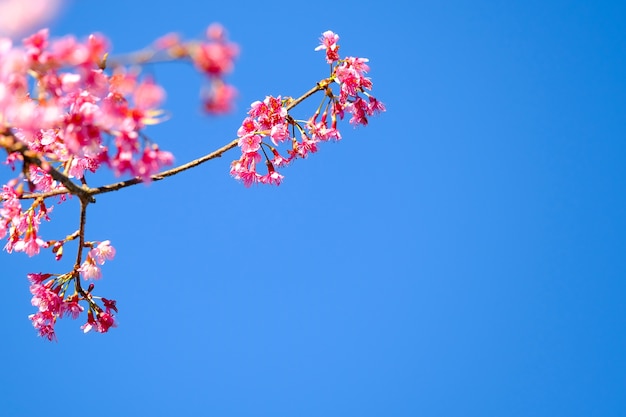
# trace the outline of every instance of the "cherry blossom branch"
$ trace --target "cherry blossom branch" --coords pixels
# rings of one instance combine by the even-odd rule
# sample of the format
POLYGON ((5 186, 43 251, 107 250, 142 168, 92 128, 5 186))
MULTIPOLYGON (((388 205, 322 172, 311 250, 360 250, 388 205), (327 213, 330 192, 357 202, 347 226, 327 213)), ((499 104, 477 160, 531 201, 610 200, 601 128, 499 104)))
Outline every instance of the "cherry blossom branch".
MULTIPOLYGON (((149 178, 153 181, 158 181, 177 174, 200 165, 210 160, 220 157, 227 151, 236 147, 239 142, 239 137, 220 148, 204 156, 174 168, 155 174, 149 178)), ((134 178, 132 179, 87 190, 88 193, 93 195, 115 191, 134 185, 145 182, 142 178, 134 178)), ((328 78, 319 82, 311 89, 296 99, 291 99, 285 107, 289 111, 317 92, 325 89, 332 80, 328 78)))
MULTIPOLYGON (((79 196, 91 196, 90 202, 95 202, 92 196, 114 191, 145 182, 145 180, 139 177, 111 184, 90 188, 85 186, 81 188, 76 187, 74 183, 62 174, 56 170, 57 176, 53 175, 53 179, 62 178, 67 181, 61 181, 64 185, 68 182, 75 187, 72 189, 66 188, 43 193, 31 193, 25 194, 20 198, 25 199, 46 198, 59 195, 68 194, 75 194, 79 196), (78 188, 80 193, 74 191, 78 188)), ((150 176, 150 181, 159 181, 200 165, 210 160, 220 157, 229 150, 234 148, 238 145, 239 137, 218 149, 197 159, 191 161, 176 167, 150 176)), ((285 107, 288 111, 294 108, 311 96, 319 91, 325 90, 332 81, 332 78, 327 78, 322 80, 309 90, 296 99, 290 99, 285 107)))
POLYGON ((81 328, 85 333, 93 329, 102 334, 115 326, 116 302, 93 294, 95 283, 83 288, 86 281, 100 279, 102 265, 115 256, 115 250, 109 241, 86 241, 87 209, 97 195, 152 181, 159 181, 191 169, 239 147, 241 156, 230 164, 230 175, 248 187, 254 184, 280 184, 283 177, 277 170, 318 151, 318 143, 342 139, 337 126, 347 113, 352 125, 367 125, 369 116, 385 111, 384 105, 371 95, 372 81, 365 75, 369 70, 367 58, 339 57, 338 35, 330 31, 324 33, 316 50, 325 50, 331 73, 298 98, 269 96, 252 104, 234 139, 208 154, 170 169, 158 171, 172 164, 173 156, 145 137, 143 128, 162 121, 161 105, 166 91, 134 66, 171 61, 190 61, 199 72, 207 76, 211 88, 203 88, 203 107, 209 113, 218 114, 230 111, 235 89, 224 82, 223 76, 231 71, 238 47, 227 40, 221 26, 211 25, 207 30, 207 41, 181 42, 177 36, 169 35, 155 42, 151 48, 109 59, 106 38, 92 34, 83 44, 70 37, 51 42, 45 29, 24 40, 24 48, 0 49, 0 85, 7 93, 0 114, 0 146, 9 153, 6 162, 13 166, 21 160, 22 173, 0 188, 0 238, 7 236, 6 252, 23 252, 32 257, 48 247, 59 261, 66 243, 78 239, 75 262, 71 270, 63 274, 43 273, 28 274, 33 305, 39 310, 29 317, 40 336, 56 341, 54 326, 57 320, 66 316, 77 318, 84 309, 79 303, 87 303, 87 321, 81 328), (48 197, 69 195, 79 198, 80 210, 78 230, 60 240, 43 240, 39 235, 39 226, 53 207, 45 205, 48 197), (97 187, 88 187, 85 177, 87 171, 94 173, 101 168, 109 168, 117 176, 127 176, 131 179, 97 187), (325 94, 316 110, 307 119, 297 119, 288 112, 319 91, 325 94), (20 200, 34 200, 25 210, 20 200), (23 193, 24 184, 28 185, 30 193, 23 193))

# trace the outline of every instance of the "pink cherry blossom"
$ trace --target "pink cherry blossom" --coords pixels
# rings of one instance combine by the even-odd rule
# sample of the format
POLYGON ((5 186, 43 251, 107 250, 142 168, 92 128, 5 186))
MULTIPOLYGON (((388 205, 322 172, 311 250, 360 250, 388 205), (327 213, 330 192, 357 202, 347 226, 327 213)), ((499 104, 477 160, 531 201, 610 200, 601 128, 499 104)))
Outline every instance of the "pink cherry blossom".
POLYGON ((79 271, 84 279, 87 280, 92 279, 96 279, 96 280, 101 278, 101 269, 97 266, 96 262, 90 254, 89 254, 84 262, 80 265, 79 271))
POLYGON ((62 310, 62 314, 70 317, 74 319, 77 319, 81 312, 85 309, 79 304, 77 295, 69 298, 63 303, 62 310))
POLYGON ((108 307, 107 310, 98 312, 95 317, 91 309, 88 312, 88 321, 80 328, 86 333, 93 329, 100 333, 106 333, 112 327, 116 327, 115 318, 108 307))
POLYGON ((50 289, 51 283, 47 285, 35 284, 31 285, 30 290, 33 296, 30 303, 41 311, 49 311, 57 315, 58 315, 61 309, 63 301, 59 296, 58 293, 50 289))
POLYGON ((231 71, 234 65, 234 60, 239 52, 239 48, 234 44, 227 41, 224 31, 216 26, 209 26, 207 33, 210 42, 200 44, 193 54, 192 57, 194 63, 199 70, 211 76, 220 76, 231 71))
POLYGON ((114 257, 116 252, 114 247, 112 247, 109 240, 105 240, 97 245, 95 248, 90 251, 90 255, 98 264, 103 265, 106 260, 112 260, 114 257))
POLYGON ((260 135, 247 135, 240 138, 238 145, 243 153, 252 153, 256 152, 260 149, 261 137, 260 135))
POLYGON ((38 313, 32 314, 28 316, 36 330, 38 331, 38 335, 51 341, 56 341, 56 337, 54 329, 54 325, 56 321, 56 317, 52 312, 48 311, 39 311, 38 313))
POLYGON ((115 317, 108 311, 98 313, 96 330, 100 333, 106 333, 112 327, 116 327, 115 317))
POLYGON ((231 112, 233 109, 233 103, 238 91, 233 86, 220 82, 213 82, 211 88, 206 91, 209 91, 203 94, 203 107, 206 112, 217 115, 231 112))
POLYGON ((338 52, 339 48, 338 42, 340 36, 329 30, 323 33, 320 39, 321 44, 315 48, 315 51, 322 50, 326 50, 326 61, 330 64, 338 60, 339 58, 338 52))
POLYGON ((52 276, 52 274, 34 273, 29 273, 27 276, 28 280, 33 284, 40 284, 44 281, 52 276))

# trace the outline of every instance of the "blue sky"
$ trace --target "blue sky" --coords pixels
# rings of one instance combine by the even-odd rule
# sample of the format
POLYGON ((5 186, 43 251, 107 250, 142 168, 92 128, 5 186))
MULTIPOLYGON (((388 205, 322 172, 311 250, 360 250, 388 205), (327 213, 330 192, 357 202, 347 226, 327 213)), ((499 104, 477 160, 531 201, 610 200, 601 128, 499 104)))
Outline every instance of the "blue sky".
MULTIPOLYGON (((88 240, 111 239, 119 254, 104 267, 98 293, 117 299, 119 327, 105 335, 80 333, 81 321, 64 320, 57 326, 58 344, 38 339, 27 318, 33 311, 25 273, 61 269, 49 256, 0 255, 5 297, 0 306, 0 328, 3 332, 0 407, 7 416, 193 416, 626 416, 626 262, 625 139, 626 127, 626 10, 620 2, 551 1, 347 2, 221 2, 209 5, 188 1, 110 2, 72 2, 51 28, 53 35, 103 32, 112 40, 115 54, 138 49, 170 30, 196 38, 214 20, 223 23, 242 50, 231 80, 239 89, 237 112, 220 120, 199 115, 198 79, 187 66, 151 67, 150 72, 170 91, 166 106, 173 118, 148 133, 182 163, 231 141, 250 103, 269 94, 298 96, 327 73, 322 53, 313 51, 320 33, 330 28, 341 36, 342 54, 369 57, 375 94, 387 105, 387 112, 362 129, 344 125, 342 142, 323 146, 319 153, 286 169, 282 186, 245 188, 227 175, 234 153, 166 181, 100 196, 88 214, 88 240)), ((43 236, 51 240, 75 230, 77 205, 59 205, 43 236)))

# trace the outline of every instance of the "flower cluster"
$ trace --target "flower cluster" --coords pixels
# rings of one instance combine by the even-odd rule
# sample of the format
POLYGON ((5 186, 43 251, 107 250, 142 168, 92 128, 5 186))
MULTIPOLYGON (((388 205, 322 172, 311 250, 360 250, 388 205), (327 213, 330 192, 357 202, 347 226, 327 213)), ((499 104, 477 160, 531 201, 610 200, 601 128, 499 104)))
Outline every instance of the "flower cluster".
POLYGON ((268 96, 262 101, 252 103, 251 108, 238 131, 241 157, 231 163, 231 176, 242 181, 247 188, 256 183, 280 185, 283 177, 275 168, 289 165, 294 159, 303 158, 318 151, 318 143, 333 140, 341 140, 341 134, 337 128, 337 119, 343 119, 346 113, 351 114, 350 123, 354 125, 367 125, 369 116, 385 111, 384 105, 369 93, 372 88, 372 81, 365 74, 369 71, 368 60, 364 58, 347 57, 342 59, 339 55, 338 35, 330 31, 325 31, 320 40, 321 44, 315 50, 326 50, 326 62, 331 64, 331 76, 318 84, 315 91, 325 91, 324 100, 316 112, 306 120, 298 121, 288 114, 294 100, 268 96), (263 175, 257 171, 257 166, 264 158, 267 170, 263 175), (291 146, 282 155, 277 148, 284 142, 288 142, 291 146), (339 93, 335 94, 331 85, 339 85, 339 93), (269 137, 269 142, 263 140, 269 137))
MULTIPOLYGON (((158 122, 159 107, 165 96, 164 90, 149 78, 139 78, 137 74, 119 69, 110 74, 106 73, 107 40, 100 35, 91 35, 84 43, 70 37, 49 41, 47 30, 42 30, 24 40, 23 47, 14 47, 9 39, 0 39, 0 123, 4 131, 3 135, 12 137, 40 155, 44 155, 49 162, 59 164, 71 177, 82 178, 85 168, 94 171, 106 163, 117 175, 126 174, 147 178, 161 166, 172 163, 171 154, 159 150, 142 137, 141 131, 148 125, 158 122)), ((43 183, 52 187, 61 185, 52 183, 44 171, 37 173, 44 178, 43 183)), ((8 158, 20 158, 10 154, 8 158)))
POLYGON ((14 188, 11 187, 12 181, 8 185, 4 185, 0 197, 2 197, 3 203, 0 209, 0 239, 8 234, 8 240, 4 248, 9 253, 14 251, 19 252, 24 252, 30 257, 38 254, 41 248, 47 248, 49 244, 39 237, 39 226, 42 219, 49 220, 48 213, 50 209, 46 207, 43 201, 39 200, 23 213, 19 199, 19 195, 14 188))
POLYGON ((104 241, 95 246, 88 254, 87 260, 79 270, 71 273, 60 275, 37 273, 28 274, 28 279, 31 283, 30 290, 32 297, 31 301, 32 305, 38 308, 38 312, 28 316, 40 336, 46 338, 51 341, 56 340, 55 325, 59 318, 66 317, 77 319, 84 309, 80 302, 85 300, 89 307, 87 321, 81 328, 85 332, 95 329, 98 333, 106 333, 110 327, 115 327, 115 318, 112 311, 117 312, 116 301, 100 297, 105 308, 100 307, 92 294, 94 287, 92 283, 86 291, 79 285, 71 286, 72 281, 77 280, 77 274, 81 275, 83 279, 100 278, 100 271, 95 275, 87 269, 83 270, 86 264, 91 263, 103 264, 105 260, 113 259, 115 252, 109 241, 104 241))

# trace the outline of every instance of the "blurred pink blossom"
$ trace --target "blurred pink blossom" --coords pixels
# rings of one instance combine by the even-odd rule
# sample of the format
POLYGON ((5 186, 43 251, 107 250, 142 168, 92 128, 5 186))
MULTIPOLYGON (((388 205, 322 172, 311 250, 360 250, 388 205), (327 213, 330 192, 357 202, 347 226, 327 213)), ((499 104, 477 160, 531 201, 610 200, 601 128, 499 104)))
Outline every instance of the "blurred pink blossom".
POLYGON ((63 0, 0 0, 0 36, 15 38, 23 36, 44 26, 56 16, 62 5, 63 0))

